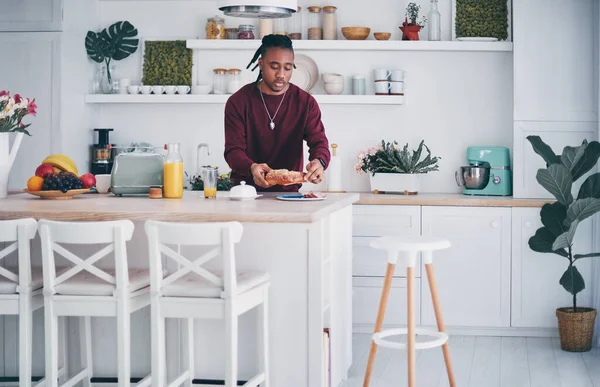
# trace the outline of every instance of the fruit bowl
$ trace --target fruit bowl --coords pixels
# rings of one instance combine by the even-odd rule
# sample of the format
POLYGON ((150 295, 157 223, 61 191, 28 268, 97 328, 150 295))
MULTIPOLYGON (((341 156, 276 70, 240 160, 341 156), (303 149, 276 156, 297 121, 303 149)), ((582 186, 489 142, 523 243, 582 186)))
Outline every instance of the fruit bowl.
POLYGON ((31 191, 27 189, 24 189, 24 193, 25 192, 32 195, 37 196, 43 199, 58 200, 72 199, 73 197, 90 191, 90 188, 84 189, 73 189, 68 191, 64 193, 59 190, 53 190, 31 191))

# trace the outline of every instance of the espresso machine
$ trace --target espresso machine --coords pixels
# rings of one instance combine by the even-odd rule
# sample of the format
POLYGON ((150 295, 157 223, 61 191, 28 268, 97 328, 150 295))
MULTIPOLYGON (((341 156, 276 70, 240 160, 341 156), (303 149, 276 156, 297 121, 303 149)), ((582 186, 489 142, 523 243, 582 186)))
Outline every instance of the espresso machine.
POLYGON ((111 174, 115 152, 115 144, 111 144, 109 140, 109 132, 114 130, 111 128, 97 128, 93 131, 98 132, 97 143, 93 144, 91 150, 91 173, 95 175, 100 174, 111 174))
POLYGON ((456 181, 459 186, 464 188, 463 194, 468 195, 497 196, 512 196, 512 178, 509 149, 504 147, 494 147, 472 146, 467 148, 467 161, 469 165, 460 167, 460 170, 455 173, 456 181))

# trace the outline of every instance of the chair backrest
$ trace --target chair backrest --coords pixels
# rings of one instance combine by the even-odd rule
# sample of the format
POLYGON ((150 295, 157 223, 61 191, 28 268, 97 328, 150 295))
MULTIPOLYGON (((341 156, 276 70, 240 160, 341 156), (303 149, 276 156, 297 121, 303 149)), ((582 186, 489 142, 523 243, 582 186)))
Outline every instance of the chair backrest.
POLYGON ((63 222, 44 220, 39 220, 39 228, 42 250, 44 285, 44 294, 55 294, 55 287, 84 270, 115 286, 117 292, 126 292, 129 285, 128 267, 126 246, 126 242, 132 239, 134 224, 128 220, 96 222, 63 222), (85 260, 81 258, 64 248, 61 244, 109 244, 85 260), (93 265, 113 251, 115 260, 115 276, 109 274, 93 265), (75 265, 57 277, 56 272, 55 251, 75 265))
POLYGON ((161 289, 188 274, 193 273, 221 288, 226 297, 236 293, 236 274, 234 245, 240 242, 244 227, 238 222, 190 223, 176 223, 152 221, 146 221, 145 228, 148 239, 149 247, 151 286, 151 291, 160 293, 161 289), (196 259, 190 260, 168 246, 168 245, 201 246, 214 246, 209 251, 196 259), (201 266, 220 255, 222 256, 223 264, 223 276, 222 278, 201 266), (162 254, 179 264, 180 269, 163 278, 162 262, 161 258, 162 254))
POLYGON ((5 258, 10 254, 18 250, 18 266, 19 270, 18 274, 10 271, 5 268, 0 266, 0 275, 17 284, 17 292, 22 293, 29 291, 30 285, 32 281, 31 274, 30 249, 30 242, 35 236, 37 232, 37 223, 35 219, 29 218, 23 218, 23 219, 0 221, 0 243, 9 243, 9 245, 0 250, 0 261, 5 258))

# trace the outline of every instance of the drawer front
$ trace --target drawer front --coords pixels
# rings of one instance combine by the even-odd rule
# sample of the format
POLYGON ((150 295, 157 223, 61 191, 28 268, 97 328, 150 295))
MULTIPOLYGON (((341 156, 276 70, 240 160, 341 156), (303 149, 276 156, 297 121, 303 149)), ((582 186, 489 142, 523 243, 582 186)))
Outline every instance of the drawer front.
MULTIPOLYGON (((376 237, 353 237, 353 276, 376 277, 384 277, 386 272, 388 259, 387 255, 387 251, 379 249, 374 249, 369 246, 370 242, 376 239, 376 237)), ((406 269, 405 262, 400 255, 394 271, 394 277, 406 277, 406 269)), ((416 278, 421 276, 421 267, 420 258, 416 261, 415 274, 416 278)))
MULTIPOLYGON (((374 327, 377 315, 384 281, 384 277, 353 277, 353 325, 358 325, 374 327)), ((384 326, 389 325, 406 325, 407 313, 407 296, 406 279, 398 278, 394 278, 392 283, 384 320, 384 326)), ((414 296, 415 302, 415 315, 416 325, 420 324, 421 284, 421 280, 416 277, 415 282, 414 296)))
POLYGON ((369 237, 403 235, 420 235, 420 206, 373 205, 355 205, 353 208, 353 236, 369 237))

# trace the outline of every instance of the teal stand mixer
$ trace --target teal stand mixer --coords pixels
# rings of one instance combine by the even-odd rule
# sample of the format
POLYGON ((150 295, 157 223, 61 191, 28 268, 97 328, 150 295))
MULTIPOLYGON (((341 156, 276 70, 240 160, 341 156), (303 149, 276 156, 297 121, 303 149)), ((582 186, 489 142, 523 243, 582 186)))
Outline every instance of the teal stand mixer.
POLYGON ((463 195, 470 195, 493 196, 512 196, 512 178, 509 149, 504 147, 494 147, 472 146, 467 148, 467 161, 469 165, 460 167, 460 170, 455 172, 456 181, 459 186, 463 188, 463 195))

